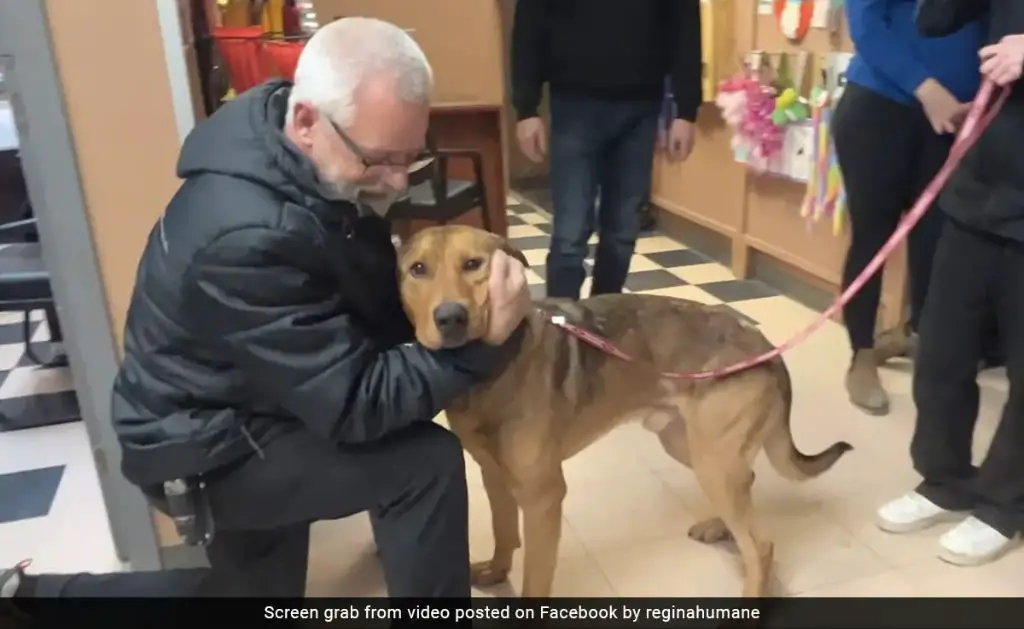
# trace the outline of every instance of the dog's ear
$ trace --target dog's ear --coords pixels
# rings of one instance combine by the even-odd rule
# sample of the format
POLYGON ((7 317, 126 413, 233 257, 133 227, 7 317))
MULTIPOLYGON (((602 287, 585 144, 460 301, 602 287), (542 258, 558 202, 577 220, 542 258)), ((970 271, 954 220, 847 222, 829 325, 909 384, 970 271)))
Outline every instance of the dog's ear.
POLYGON ((530 268, 530 265, 522 251, 506 242, 501 248, 506 254, 521 262, 525 268, 530 268))

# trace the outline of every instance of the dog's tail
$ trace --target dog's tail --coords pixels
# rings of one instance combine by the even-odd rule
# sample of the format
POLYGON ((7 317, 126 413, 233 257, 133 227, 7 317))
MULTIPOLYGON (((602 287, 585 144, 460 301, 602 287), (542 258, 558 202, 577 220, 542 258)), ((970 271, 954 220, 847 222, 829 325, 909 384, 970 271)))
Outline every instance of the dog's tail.
POLYGON ((770 431, 766 438, 764 446, 765 452, 773 468, 782 476, 792 481, 802 481, 817 477, 827 471, 846 453, 853 449, 852 445, 844 441, 837 442, 817 454, 809 455, 802 453, 793 442, 790 424, 792 401, 792 387, 788 370, 782 361, 778 360, 774 365, 778 381, 780 394, 765 412, 778 415, 769 419, 770 431))

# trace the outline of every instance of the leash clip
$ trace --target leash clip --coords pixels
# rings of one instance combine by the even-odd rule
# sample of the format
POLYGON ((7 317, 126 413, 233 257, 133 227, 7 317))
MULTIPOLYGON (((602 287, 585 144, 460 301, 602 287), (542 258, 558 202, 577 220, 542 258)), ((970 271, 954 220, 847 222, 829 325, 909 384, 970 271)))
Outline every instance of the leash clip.
POLYGON ((552 315, 550 321, 555 325, 560 327, 566 325, 567 321, 566 317, 563 315, 552 315))

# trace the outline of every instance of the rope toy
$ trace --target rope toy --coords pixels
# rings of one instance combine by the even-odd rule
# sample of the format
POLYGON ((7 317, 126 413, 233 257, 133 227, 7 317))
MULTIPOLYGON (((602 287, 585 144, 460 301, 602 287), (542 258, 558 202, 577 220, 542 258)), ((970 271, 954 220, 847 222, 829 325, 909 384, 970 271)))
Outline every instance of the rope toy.
POLYGON ((844 228, 846 217, 846 193, 830 130, 835 99, 825 88, 815 88, 811 98, 812 111, 811 116, 814 133, 812 160, 812 167, 804 200, 801 209, 801 214, 808 222, 808 227, 824 218, 831 219, 833 235, 840 235, 844 228))

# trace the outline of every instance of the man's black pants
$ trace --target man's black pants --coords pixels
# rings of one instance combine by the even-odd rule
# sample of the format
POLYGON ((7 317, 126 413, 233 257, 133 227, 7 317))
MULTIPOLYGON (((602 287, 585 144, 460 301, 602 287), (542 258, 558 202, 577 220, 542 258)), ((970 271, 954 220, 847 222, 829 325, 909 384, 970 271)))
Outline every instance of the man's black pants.
POLYGON ((370 444, 338 448, 303 429, 282 437, 234 469, 209 480, 209 492, 216 528, 214 540, 207 550, 211 570, 93 575, 45 575, 31 579, 33 594, 56 596, 201 596, 302 597, 305 592, 310 525, 314 521, 336 519, 369 510, 388 589, 391 597, 469 597, 468 504, 463 454, 458 438, 443 428, 427 421, 370 444))
POLYGON ((924 479, 917 491, 940 507, 952 510, 972 510, 974 515, 1009 538, 1024 530, 1024 244, 976 232, 952 221, 946 226, 937 248, 928 300, 919 328, 919 345, 914 377, 913 394, 918 413, 911 449, 914 466, 924 479), (1010 387, 1000 422, 985 460, 977 469, 972 463, 972 441, 979 408, 979 388, 976 382, 978 363, 988 349, 989 324, 995 318, 1010 387))

